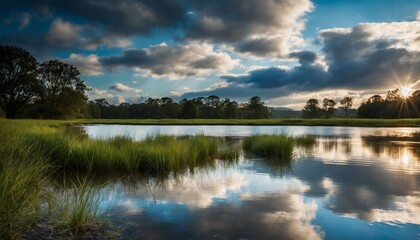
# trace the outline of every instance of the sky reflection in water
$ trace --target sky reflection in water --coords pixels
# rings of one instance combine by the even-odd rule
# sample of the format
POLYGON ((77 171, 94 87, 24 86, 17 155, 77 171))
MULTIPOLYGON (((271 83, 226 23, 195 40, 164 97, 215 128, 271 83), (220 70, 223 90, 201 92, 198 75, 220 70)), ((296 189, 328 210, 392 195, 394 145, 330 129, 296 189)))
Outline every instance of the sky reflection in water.
POLYGON ((152 179, 128 183, 120 180, 106 186, 107 197, 103 204, 107 209, 107 216, 118 224, 125 224, 125 234, 132 238, 155 239, 361 239, 420 239, 420 145, 406 139, 419 130, 414 128, 382 128, 312 127, 216 126, 179 126, 171 127, 151 126, 109 126, 95 125, 85 127, 90 137, 108 137, 114 134, 127 134, 140 139, 149 134, 157 134, 190 135, 198 133, 215 136, 246 136, 258 133, 287 133, 297 135, 309 133, 317 135, 317 143, 310 151, 302 150, 297 152, 296 159, 290 167, 274 167, 262 159, 241 159, 238 164, 224 164, 220 162, 215 166, 159 181, 152 179))

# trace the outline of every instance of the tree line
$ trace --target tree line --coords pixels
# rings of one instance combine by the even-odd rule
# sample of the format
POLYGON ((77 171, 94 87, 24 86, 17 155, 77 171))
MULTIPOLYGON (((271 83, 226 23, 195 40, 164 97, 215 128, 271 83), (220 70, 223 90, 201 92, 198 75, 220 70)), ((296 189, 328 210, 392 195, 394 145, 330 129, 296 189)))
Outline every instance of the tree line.
POLYGON ((375 95, 371 96, 368 100, 362 103, 358 110, 358 117, 363 118, 416 118, 420 117, 420 90, 414 91, 410 96, 406 97, 403 96, 401 90, 397 88, 397 89, 388 91, 388 92, 385 98, 383 98, 379 95, 375 95))
MULTIPOLYGON (((336 112, 337 110, 335 107, 337 104, 333 99, 325 98, 324 99, 321 106, 320 102, 316 99, 309 99, 306 104, 302 110, 302 117, 307 118, 329 118, 333 116, 336 112)), ((350 97, 346 96, 341 99, 340 102, 345 113, 346 118, 348 116, 349 108, 350 110, 353 104, 353 99, 350 97)))
POLYGON ((265 106, 260 97, 256 96, 252 97, 247 103, 239 103, 226 98, 222 99, 214 95, 206 97, 201 97, 190 99, 183 99, 177 103, 171 98, 167 97, 161 98, 148 98, 144 103, 132 104, 124 103, 117 106, 109 104, 105 99, 98 99, 89 102, 89 113, 92 118, 117 119, 133 118, 146 119, 175 118, 195 119, 199 118, 204 119, 254 119, 269 118, 268 108, 265 106))

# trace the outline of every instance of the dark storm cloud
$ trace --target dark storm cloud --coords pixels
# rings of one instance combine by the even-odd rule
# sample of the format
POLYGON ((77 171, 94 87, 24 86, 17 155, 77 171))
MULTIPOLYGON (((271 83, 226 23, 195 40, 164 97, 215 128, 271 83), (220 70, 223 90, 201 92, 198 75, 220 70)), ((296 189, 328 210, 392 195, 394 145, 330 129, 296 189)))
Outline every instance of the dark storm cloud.
POLYGON ((169 1, 163 0, 113 0, 91 1, 79 0, 67 1, 45 0, 35 0, 13 1, 6 0, 3 4, 7 10, 20 11, 30 8, 35 12, 45 12, 53 15, 64 16, 81 20, 93 25, 97 24, 106 29, 106 32, 121 35, 147 34, 156 27, 169 28, 173 27, 179 22, 184 20, 186 13, 183 4, 179 1, 173 0, 169 1))
MULTIPOLYGON (((229 83, 233 93, 240 88, 244 92, 254 92, 258 89, 279 89, 277 97, 286 96, 296 92, 309 91, 318 91, 332 89, 350 89, 355 90, 395 88, 414 83, 420 79, 420 45, 416 42, 418 37, 413 30, 420 27, 420 22, 414 22, 361 24, 349 29, 330 29, 321 31, 318 40, 322 47, 322 51, 325 55, 324 59, 315 53, 308 51, 294 52, 289 54, 289 58, 294 58, 299 61, 299 65, 289 69, 274 67, 250 71, 247 75, 235 76, 224 76, 221 78, 229 83)), ((205 94, 212 94, 218 92, 216 88, 211 91, 204 91, 205 94)), ((263 91, 261 97, 271 97, 271 93, 266 95, 263 91)), ((223 89, 225 93, 230 89, 223 89)))
POLYGON ((300 64, 303 65, 309 65, 315 63, 315 62, 318 58, 318 56, 316 53, 309 51, 302 51, 298 52, 294 52, 289 54, 289 57, 298 59, 300 64))
POLYGON ((269 56, 280 57, 283 52, 283 48, 285 48, 284 43, 283 43, 281 38, 273 39, 261 38, 257 38, 259 39, 253 39, 237 43, 234 47, 235 51, 242 53, 246 53, 255 55, 260 56, 269 56))

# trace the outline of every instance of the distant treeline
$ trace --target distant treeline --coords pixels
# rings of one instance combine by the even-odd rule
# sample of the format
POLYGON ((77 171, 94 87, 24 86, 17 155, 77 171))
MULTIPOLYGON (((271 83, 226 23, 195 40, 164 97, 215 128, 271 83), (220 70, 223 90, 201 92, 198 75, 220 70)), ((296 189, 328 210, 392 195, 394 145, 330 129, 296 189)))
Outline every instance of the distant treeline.
MULTIPOLYGON (((80 78, 80 71, 75 67, 59 60, 50 60, 40 64, 28 51, 19 47, 4 45, 0 45, 0 116, 4 115, 8 118, 27 118, 58 119, 85 118, 107 118, 158 119, 162 118, 211 119, 260 119, 272 117, 296 117, 300 116, 307 118, 355 117, 355 110, 351 108, 354 100, 350 97, 345 97, 340 100, 341 107, 336 108, 337 103, 333 99, 325 98, 321 104, 317 99, 309 99, 301 112, 289 110, 268 109, 260 97, 255 96, 245 103, 238 103, 227 98, 223 99, 217 96, 200 97, 191 99, 183 99, 177 103, 169 97, 159 98, 150 98, 144 102, 135 104, 123 103, 117 106, 109 104, 105 99, 97 99, 93 101, 88 101, 87 94, 88 88, 80 78)), ((357 109, 357 116, 363 118, 415 118, 420 117, 420 90, 414 91, 410 97, 404 97, 399 89, 389 91, 384 100, 380 95, 373 95, 357 109)))
POLYGON ((143 103, 133 104, 124 103, 117 106, 111 105, 104 99, 99 99, 89 102, 89 115, 93 118, 118 119, 124 119, 128 118, 135 119, 159 119, 163 118, 208 119, 260 119, 269 117, 268 109, 261 100, 261 98, 257 96, 252 97, 249 102, 240 104, 227 98, 222 99, 217 96, 212 95, 207 97, 201 97, 190 99, 183 99, 177 103, 171 98, 167 97, 161 98, 150 98, 143 103))
POLYGON ((420 117, 420 90, 414 91, 410 96, 405 98, 402 94, 400 89, 397 89, 389 91, 385 99, 384 99, 379 95, 374 95, 371 97, 358 108, 358 116, 362 118, 416 118, 420 117))
MULTIPOLYGON (((357 110, 357 117, 362 118, 420 118, 420 90, 414 91, 410 96, 404 97, 401 90, 397 88, 397 89, 388 91, 388 92, 385 98, 379 95, 374 95, 364 102, 361 105, 357 110)), ((317 99, 309 99, 302 110, 302 117, 307 118, 328 118, 337 116, 337 108, 335 108, 337 103, 331 99, 325 98, 321 105, 317 99)), ((340 100, 341 107, 339 109, 343 111, 345 116, 350 116, 354 109, 350 109, 353 103, 353 99, 350 97, 345 97, 340 100)))

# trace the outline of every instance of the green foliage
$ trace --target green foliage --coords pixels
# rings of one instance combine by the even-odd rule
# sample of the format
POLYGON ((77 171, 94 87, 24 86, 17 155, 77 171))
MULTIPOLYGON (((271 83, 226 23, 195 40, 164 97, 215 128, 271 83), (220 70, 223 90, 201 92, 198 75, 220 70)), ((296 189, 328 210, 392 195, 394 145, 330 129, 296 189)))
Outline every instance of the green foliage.
POLYGON ((51 60, 40 64, 40 78, 43 84, 44 89, 39 102, 38 103, 39 107, 38 110, 47 118, 75 118, 80 113, 82 109, 87 107, 86 103, 87 99, 85 92, 89 89, 79 77, 80 73, 77 68, 73 66, 58 60, 51 60))
POLYGON ((142 103, 134 104, 124 103, 117 106, 108 104, 105 99, 98 99, 94 101, 90 101, 88 109, 89 115, 93 118, 109 119, 113 118, 118 119, 160 119, 164 118, 169 119, 179 118, 184 119, 236 119, 240 118, 259 119, 269 118, 269 111, 260 98, 256 96, 250 99, 249 103, 240 104, 227 98, 223 99, 214 95, 206 97, 199 97, 191 99, 183 99, 177 103, 170 98, 166 97, 159 99, 150 98, 142 103))
POLYGON ((41 205, 45 200, 47 196, 45 189, 48 183, 47 172, 49 168, 45 158, 41 155, 36 153, 30 145, 23 144, 23 138, 18 136, 22 133, 19 129, 9 127, 8 124, 3 123, 0 128, 1 137, 0 140, 0 239, 18 239, 26 231, 33 226, 40 218, 41 205))

